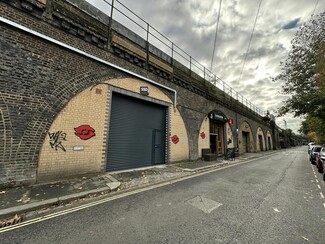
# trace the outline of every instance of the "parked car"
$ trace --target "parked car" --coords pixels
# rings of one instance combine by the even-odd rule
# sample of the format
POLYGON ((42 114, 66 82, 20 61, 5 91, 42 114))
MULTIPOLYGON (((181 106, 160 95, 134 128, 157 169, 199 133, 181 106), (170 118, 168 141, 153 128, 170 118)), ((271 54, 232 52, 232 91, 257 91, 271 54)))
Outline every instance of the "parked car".
POLYGON ((323 172, 323 179, 325 182, 325 145, 323 145, 323 148, 322 146, 321 150, 318 155, 317 158, 316 164, 318 165, 318 170, 320 173, 323 172))
POLYGON ((310 142, 309 144, 308 142, 308 153, 309 155, 312 148, 315 143, 314 142, 310 142))
POLYGON ((317 153, 316 160, 316 167, 318 168, 318 172, 321 173, 325 172, 324 171, 324 166, 323 161, 324 161, 325 163, 325 147, 323 144, 323 146, 318 154, 317 153), (323 160, 322 159, 323 157, 323 160))
POLYGON ((313 146, 310 152, 310 163, 312 164, 316 164, 316 157, 320 151, 322 147, 322 145, 313 145, 313 146))

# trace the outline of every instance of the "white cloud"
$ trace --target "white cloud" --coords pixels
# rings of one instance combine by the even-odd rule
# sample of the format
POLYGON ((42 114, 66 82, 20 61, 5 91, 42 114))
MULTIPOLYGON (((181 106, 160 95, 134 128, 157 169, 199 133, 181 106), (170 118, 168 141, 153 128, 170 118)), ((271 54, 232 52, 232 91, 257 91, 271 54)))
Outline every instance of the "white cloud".
MULTIPOLYGON (((296 20, 300 24, 309 19, 315 7, 317 0, 275 0, 262 2, 250 48, 240 82, 239 79, 247 48, 260 0, 241 1, 237 0, 222 1, 222 6, 213 67, 214 73, 225 81, 246 98, 263 110, 275 111, 287 97, 280 94, 282 84, 278 82, 272 82, 270 78, 275 76, 280 72, 279 61, 284 61, 291 46, 291 42, 297 29, 292 24, 288 30, 282 28, 296 20)), ((219 1, 209 0, 163 0, 159 1, 139 0, 119 0, 125 5, 193 57, 210 69, 215 32, 218 17, 219 1)), ((287 126, 295 132, 300 128, 301 119, 286 115, 287 126)), ((109 6, 101 0, 87 0, 104 12, 109 14, 109 6)), ((325 1, 319 1, 315 14, 325 11, 325 1)), ((120 15, 114 13, 118 21, 124 21, 120 15)), ((283 129, 282 117, 276 120, 283 129)))

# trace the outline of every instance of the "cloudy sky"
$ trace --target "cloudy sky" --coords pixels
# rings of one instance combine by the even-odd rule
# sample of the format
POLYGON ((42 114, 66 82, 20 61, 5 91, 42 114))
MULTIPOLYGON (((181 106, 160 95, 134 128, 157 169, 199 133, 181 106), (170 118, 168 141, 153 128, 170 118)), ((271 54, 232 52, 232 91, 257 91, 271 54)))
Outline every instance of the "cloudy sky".
MULTIPOLYGON (((273 82, 271 78, 280 73, 280 61, 284 61, 291 47, 291 40, 301 24, 310 19, 312 14, 316 14, 325 11, 325 1, 321 0, 261 0, 223 0, 161 0, 157 1, 143 0, 118 0, 181 48, 206 67, 210 69, 218 20, 219 7, 221 2, 221 8, 214 57, 212 71, 240 94, 262 110, 268 110, 274 114, 276 109, 282 105, 287 96, 280 94, 281 88, 281 81, 273 82), (253 35, 252 34, 256 18, 256 23, 253 35), (250 42, 249 52, 247 51, 250 42)), ((287 123, 287 127, 297 133, 302 119, 294 118, 289 114, 275 120, 281 128, 285 128, 284 119, 287 123)), ((119 14, 115 11, 113 18, 135 30, 141 36, 145 38, 145 32, 130 24, 119 14)), ((105 13, 110 14, 110 7, 102 0, 86 0, 105 13)), ((126 10, 117 2, 115 7, 126 10)), ((107 0, 110 4, 111 0, 107 0)))

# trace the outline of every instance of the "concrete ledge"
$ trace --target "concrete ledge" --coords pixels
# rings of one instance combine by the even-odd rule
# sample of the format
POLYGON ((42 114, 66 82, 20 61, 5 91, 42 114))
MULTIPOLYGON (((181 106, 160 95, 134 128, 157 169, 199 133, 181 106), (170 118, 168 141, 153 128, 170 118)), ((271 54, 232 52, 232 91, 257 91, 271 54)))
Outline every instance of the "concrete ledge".
POLYGON ((20 214, 25 212, 34 210, 49 206, 54 205, 58 203, 58 198, 54 198, 50 199, 44 200, 43 201, 26 204, 19 206, 14 207, 0 210, 0 219, 4 219, 15 215, 16 214, 20 214))
POLYGON ((91 194, 95 194, 95 193, 111 191, 112 190, 108 187, 103 187, 101 188, 95 189, 78 193, 72 194, 65 196, 58 197, 58 201, 60 202, 64 202, 73 200, 81 198, 91 194))
POLYGON ((136 47, 132 44, 128 42, 122 38, 116 35, 113 35, 112 40, 112 42, 117 44, 136 54, 141 57, 145 59, 146 59, 146 52, 142 50, 141 49, 136 47))
POLYGON ((212 169, 210 168, 222 167, 229 164, 228 162, 223 163, 222 161, 222 163, 218 163, 214 165, 200 167, 193 170, 196 171, 202 171, 212 169))
POLYGON ((173 72, 173 68, 170 66, 164 63, 158 59, 154 57, 151 55, 149 55, 149 61, 154 64, 155 64, 161 68, 162 68, 167 71, 171 73, 173 72))
POLYGON ((110 187, 103 187, 101 188, 95 189, 78 193, 53 198, 36 202, 26 204, 19 206, 9 208, 0 210, 0 219, 4 219, 15 215, 16 214, 22 214, 26 212, 35 210, 47 207, 61 203, 74 200, 77 199, 93 194, 101 192, 109 192, 111 191, 110 187))

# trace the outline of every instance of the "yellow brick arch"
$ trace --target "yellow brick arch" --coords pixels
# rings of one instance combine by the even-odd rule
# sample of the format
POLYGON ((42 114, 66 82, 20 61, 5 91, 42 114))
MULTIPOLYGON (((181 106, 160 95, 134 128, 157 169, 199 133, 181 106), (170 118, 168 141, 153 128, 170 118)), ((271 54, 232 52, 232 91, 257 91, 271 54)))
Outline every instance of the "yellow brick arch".
POLYGON ((140 86, 146 86, 150 89, 148 97, 170 104, 168 111, 169 115, 168 142, 169 148, 165 148, 169 161, 175 161, 188 160, 189 156, 189 146, 187 133, 184 122, 177 108, 173 107, 172 100, 159 88, 142 80, 131 78, 122 78, 118 79, 111 79, 85 89, 71 99, 61 111, 55 119, 47 133, 41 149, 39 163, 37 173, 39 181, 54 179, 60 177, 105 171, 105 153, 107 140, 109 117, 111 86, 140 96, 140 86), (88 140, 81 140, 76 134, 75 128, 83 125, 88 125, 95 130, 95 135, 88 140), (178 137, 178 141, 175 145, 171 138, 174 134, 178 137))

